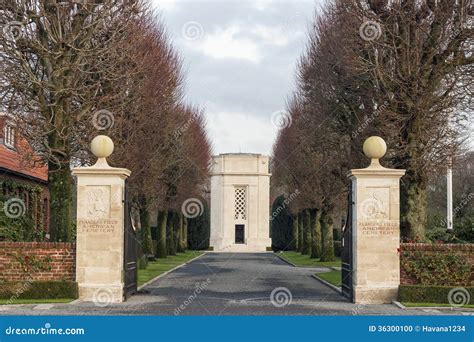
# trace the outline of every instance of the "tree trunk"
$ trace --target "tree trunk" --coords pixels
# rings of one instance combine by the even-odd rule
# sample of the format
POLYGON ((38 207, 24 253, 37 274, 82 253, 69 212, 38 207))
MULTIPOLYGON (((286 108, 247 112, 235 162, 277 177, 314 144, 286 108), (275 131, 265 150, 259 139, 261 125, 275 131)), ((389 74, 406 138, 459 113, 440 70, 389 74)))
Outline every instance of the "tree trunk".
POLYGON ((141 235, 141 248, 144 255, 148 255, 153 253, 152 248, 153 250, 153 245, 151 235, 150 219, 150 215, 148 210, 146 206, 146 200, 142 199, 140 201, 140 213, 141 235))
POLYGON ((304 213, 300 212, 297 214, 298 220, 298 247, 297 251, 301 253, 303 249, 304 239, 303 240, 304 232, 303 218, 303 214, 304 213))
POLYGON ((401 209, 401 228, 402 236, 408 237, 412 240, 417 241, 425 241, 425 232, 427 221, 427 190, 424 182, 414 180, 409 174, 407 178, 402 184, 401 191, 401 200, 402 204, 401 209))
POLYGON ((179 225, 179 217, 177 212, 174 212, 173 215, 173 225, 175 249, 176 253, 178 253, 179 252, 181 235, 181 231, 179 225))
POLYGON ((400 193, 401 191, 401 230, 402 236, 421 242, 425 240, 425 232, 427 221, 427 178, 420 163, 422 159, 423 153, 420 143, 420 134, 424 134, 421 128, 420 120, 422 115, 415 115, 408 126, 406 134, 407 138, 407 149, 406 154, 402 160, 401 166, 406 169, 406 174, 402 179, 400 193))
POLYGON ((182 240, 181 238, 182 244, 182 248, 184 252, 187 250, 187 243, 186 228, 185 221, 186 219, 184 215, 180 214, 181 216, 181 222, 182 240))
POLYGON ((292 231, 292 240, 291 247, 290 245, 291 250, 298 251, 298 234, 299 236, 298 227, 298 216, 296 213, 294 216, 293 214, 292 231))
POLYGON ((174 224, 174 211, 170 211, 169 213, 168 211, 167 226, 167 239, 168 255, 176 255, 175 233, 174 224))
POLYGON ((321 258, 322 253, 321 228, 320 217, 321 219, 321 210, 317 209, 311 209, 311 220, 312 236, 311 245, 312 243, 311 254, 311 258, 321 258))
POLYGON ((188 222, 187 218, 183 215, 183 229, 184 239, 183 237, 184 247, 186 251, 189 247, 188 240, 188 222))
POLYGON ((178 241, 177 251, 178 253, 182 253, 185 252, 184 240, 184 236, 183 227, 184 227, 183 220, 183 215, 180 213, 177 214, 177 229, 179 238, 178 241))
POLYGON ((321 229, 322 251, 320 259, 322 261, 331 261, 335 260, 333 240, 333 225, 332 212, 327 210, 323 210, 321 214, 320 220, 321 224, 321 229))
POLYGON ((156 252, 155 254, 157 258, 166 258, 167 254, 167 222, 168 210, 158 211, 157 226, 157 232, 156 237, 157 241, 156 248, 156 252))
POLYGON ((71 213, 72 205, 72 182, 71 173, 68 165, 63 165, 59 170, 56 165, 50 166, 49 178, 50 206, 50 225, 51 239, 54 241, 58 241, 67 242, 72 241, 72 217, 71 213))
POLYGON ((311 255, 311 223, 310 210, 306 208, 303 212, 303 216, 304 234, 303 239, 304 239, 303 243, 303 247, 302 254, 309 255, 311 255))
POLYGON ((137 234, 139 242, 138 247, 138 265, 139 269, 145 269, 147 265, 148 261, 148 255, 151 254, 152 246, 150 226, 149 219, 149 213, 147 209, 146 202, 145 198, 141 198, 139 207, 140 225, 140 229, 139 234, 137 234))

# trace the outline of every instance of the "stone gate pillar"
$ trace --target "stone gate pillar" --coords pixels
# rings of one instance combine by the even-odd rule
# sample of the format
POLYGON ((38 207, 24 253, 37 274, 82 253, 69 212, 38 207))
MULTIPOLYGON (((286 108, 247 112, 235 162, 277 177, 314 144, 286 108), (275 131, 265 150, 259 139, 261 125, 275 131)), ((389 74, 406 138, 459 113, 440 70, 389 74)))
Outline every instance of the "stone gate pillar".
POLYGON ((98 159, 94 166, 74 168, 72 172, 77 178, 77 231, 76 254, 76 279, 79 289, 79 299, 101 303, 123 302, 124 297, 124 190, 126 178, 131 174, 128 169, 110 167, 105 159, 113 152, 113 142, 109 137, 101 135, 94 138, 91 143, 91 150, 98 159))
POLYGON ((370 137, 364 143, 363 148, 365 155, 371 159, 371 163, 367 168, 351 170, 348 175, 352 182, 353 213, 352 220, 352 237, 353 265, 352 270, 353 302, 358 303, 389 303, 397 299, 400 276, 399 256, 398 252, 400 237, 399 215, 400 211, 399 188, 399 180, 405 174, 405 170, 391 169, 381 166, 378 160, 386 154, 386 143, 381 137, 370 137))

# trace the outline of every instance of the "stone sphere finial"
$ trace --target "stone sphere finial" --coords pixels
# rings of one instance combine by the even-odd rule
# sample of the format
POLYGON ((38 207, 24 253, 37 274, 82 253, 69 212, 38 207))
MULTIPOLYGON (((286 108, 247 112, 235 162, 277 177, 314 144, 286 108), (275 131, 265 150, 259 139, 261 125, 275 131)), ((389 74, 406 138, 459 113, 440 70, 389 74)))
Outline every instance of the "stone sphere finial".
POLYGON ((364 141, 363 147, 363 151, 366 156, 372 160, 377 160, 383 157, 385 154, 387 150, 387 146, 385 141, 380 137, 376 136, 372 136, 368 138, 364 141))
POLYGON ((93 154, 98 158, 105 158, 109 157, 112 153, 114 149, 114 144, 111 138, 105 135, 98 135, 92 139, 90 146, 90 148, 93 154))

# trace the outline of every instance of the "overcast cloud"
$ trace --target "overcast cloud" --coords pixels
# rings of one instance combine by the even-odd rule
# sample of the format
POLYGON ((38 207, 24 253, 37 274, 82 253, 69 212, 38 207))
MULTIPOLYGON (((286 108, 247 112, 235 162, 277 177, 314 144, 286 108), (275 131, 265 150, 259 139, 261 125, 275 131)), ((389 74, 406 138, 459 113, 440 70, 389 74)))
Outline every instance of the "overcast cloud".
POLYGON ((183 58, 186 74, 186 93, 188 102, 205 106, 208 124, 208 131, 213 144, 215 154, 230 152, 249 152, 269 154, 278 129, 271 121, 272 113, 285 109, 285 100, 295 87, 295 71, 296 63, 304 48, 307 30, 318 1, 180 1, 152 0, 154 5, 158 8, 169 31, 173 44, 183 58))

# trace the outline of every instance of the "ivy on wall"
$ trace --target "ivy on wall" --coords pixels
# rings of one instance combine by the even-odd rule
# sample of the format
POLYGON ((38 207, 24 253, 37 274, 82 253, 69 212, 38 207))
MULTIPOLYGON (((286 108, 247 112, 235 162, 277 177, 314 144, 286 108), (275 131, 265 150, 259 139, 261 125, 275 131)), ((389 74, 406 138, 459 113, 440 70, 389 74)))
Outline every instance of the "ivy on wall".
POLYGON ((44 228, 44 222, 45 214, 42 201, 42 194, 43 190, 41 187, 8 179, 1 179, 0 184, 0 240, 9 241, 43 241, 45 233, 44 228))
POLYGON ((21 251, 11 255, 15 261, 19 263, 22 271, 27 274, 34 273, 42 271, 51 271, 52 267, 51 263, 52 261, 51 256, 46 256, 42 257, 35 255, 29 255, 21 251))

